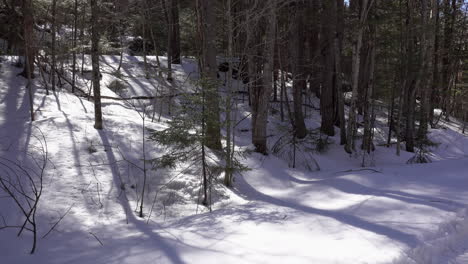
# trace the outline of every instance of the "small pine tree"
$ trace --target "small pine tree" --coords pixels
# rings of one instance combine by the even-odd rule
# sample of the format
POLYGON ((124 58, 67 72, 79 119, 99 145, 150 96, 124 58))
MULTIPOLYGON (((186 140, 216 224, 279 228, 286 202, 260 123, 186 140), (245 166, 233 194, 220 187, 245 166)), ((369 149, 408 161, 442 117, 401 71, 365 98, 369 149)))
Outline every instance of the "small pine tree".
MULTIPOLYGON (((172 120, 168 122, 168 128, 161 131, 150 130, 150 140, 167 147, 167 152, 163 155, 152 160, 153 168, 171 167, 175 167, 177 163, 182 162, 197 166, 201 175, 203 190, 203 197, 202 204, 209 207, 211 203, 211 189, 217 178, 226 168, 222 163, 224 152, 210 149, 206 147, 207 140, 206 131, 207 122, 220 122, 211 120, 212 115, 205 110, 205 96, 204 92, 197 89, 194 93, 182 97, 180 105, 172 120)), ((237 158, 235 158, 229 169, 236 172, 248 169, 241 164, 237 158)), ((203 80, 199 80, 199 84, 203 82, 203 80)))

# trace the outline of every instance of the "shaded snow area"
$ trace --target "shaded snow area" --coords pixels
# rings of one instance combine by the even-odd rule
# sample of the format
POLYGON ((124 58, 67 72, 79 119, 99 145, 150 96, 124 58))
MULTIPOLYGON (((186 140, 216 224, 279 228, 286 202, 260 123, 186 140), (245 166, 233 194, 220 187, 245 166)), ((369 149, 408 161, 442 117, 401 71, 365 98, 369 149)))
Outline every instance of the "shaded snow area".
MULTIPOLYGON (((6 58, 0 69, 0 155, 2 163, 12 161, 29 170, 35 170, 42 132, 47 143, 49 161, 44 174, 42 195, 37 208, 38 245, 35 255, 30 255, 32 235, 26 231, 17 238, 18 228, 0 228, 0 264, 116 263, 318 263, 364 263, 423 264, 468 263, 468 137, 461 134, 460 127, 456 120, 440 124, 444 128, 431 130, 430 139, 441 144, 428 154, 434 162, 429 164, 405 164, 413 154, 404 152, 396 157, 394 145, 389 149, 378 144, 385 141, 385 127, 378 128, 376 153, 371 158, 373 167, 361 168, 362 156, 348 156, 338 144, 340 138, 334 137, 327 152, 312 155, 322 170, 314 171, 289 168, 287 161, 274 155, 264 156, 253 153, 241 161, 251 169, 235 178, 234 189, 222 187, 222 177, 213 188, 212 212, 200 204, 201 177, 196 164, 180 164, 173 170, 148 170, 148 187, 145 198, 144 218, 137 217, 136 209, 141 197, 143 160, 159 156, 166 149, 148 140, 143 154, 141 109, 156 109, 154 123, 148 117, 145 127, 158 130, 167 128, 169 105, 179 103, 176 99, 170 103, 164 99, 142 102, 129 102, 103 99, 104 131, 94 130, 94 104, 85 97, 72 95, 66 86, 47 96, 38 77, 33 84, 36 121, 29 122, 29 106, 24 79, 15 75, 22 70, 12 66, 13 58, 6 58)), ((108 96, 155 96, 192 90, 197 75, 195 62, 185 58, 183 65, 175 65, 174 79, 178 90, 159 77, 148 79, 144 78, 142 58, 125 56, 120 77, 126 85, 118 95, 106 87, 117 77, 112 74, 118 66, 119 57, 102 56, 102 94, 108 96)), ((25 218, 12 199, 0 188, 0 226, 19 226, 25 218)), ((246 100, 237 110, 237 120, 242 120, 236 129, 238 149, 250 149, 249 110, 246 100)), ((272 140, 279 134, 281 123, 276 113, 269 123, 272 140)), ((318 112, 310 110, 307 122, 310 129, 318 128, 320 119, 318 112)), ((84 91, 89 88, 89 80, 80 77, 78 82, 84 91)), ((24 185, 25 193, 31 192, 29 185, 24 185)), ((0 176, 7 175, 3 167, 0 176)))

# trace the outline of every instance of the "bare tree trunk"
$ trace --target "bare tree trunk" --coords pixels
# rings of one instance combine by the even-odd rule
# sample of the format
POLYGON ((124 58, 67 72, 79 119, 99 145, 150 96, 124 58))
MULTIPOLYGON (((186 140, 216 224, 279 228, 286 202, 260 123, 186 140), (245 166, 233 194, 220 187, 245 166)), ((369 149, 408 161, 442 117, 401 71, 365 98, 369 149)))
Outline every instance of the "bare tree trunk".
POLYGON ((257 98, 253 100, 257 105, 256 110, 253 114, 255 117, 255 122, 251 124, 253 128, 252 141, 257 152, 267 154, 268 150, 267 145, 267 134, 268 112, 269 105, 272 89, 272 76, 274 59, 274 55, 276 24, 276 7, 277 3, 276 0, 269 0, 267 4, 268 8, 268 19, 267 23, 264 50, 264 57, 262 85, 258 87, 259 91, 255 93, 257 98))
POLYGON ((352 90, 351 107, 350 107, 347 130, 347 141, 345 147, 345 152, 352 153, 355 149, 355 135, 357 127, 357 105, 358 93, 359 75, 361 54, 362 41, 365 27, 367 23, 367 19, 368 13, 372 5, 373 0, 362 0, 359 9, 359 22, 357 31, 353 45, 353 50, 352 83, 352 90))
POLYGON ((233 64, 232 60, 233 54, 233 18, 232 5, 231 0, 227 0, 227 15, 228 21, 227 25, 228 37, 228 45, 227 49, 228 65, 229 68, 227 74, 227 86, 226 109, 226 149, 225 153, 226 157, 226 166, 225 171, 224 184, 228 187, 232 186, 233 180, 233 172, 232 167, 233 163, 232 150, 234 148, 233 141, 233 137, 231 140, 232 128, 231 115, 232 79, 232 74, 233 70, 232 66, 233 64))
POLYGON ((443 88, 442 97, 443 106, 442 107, 444 113, 446 113, 449 107, 450 103, 450 91, 452 86, 453 74, 452 60, 451 56, 453 55, 453 34, 455 25, 456 17, 456 0, 444 0, 444 39, 443 43, 442 66, 442 82, 441 84, 443 88))
POLYGON ((436 1, 435 6, 435 16, 434 39, 434 44, 433 42, 434 47, 433 76, 433 83, 430 102, 429 113, 429 121, 432 128, 435 128, 434 121, 434 110, 436 106, 440 108, 440 100, 439 96, 440 90, 440 83, 439 64, 440 58, 439 51, 440 53, 439 42, 440 15, 439 12, 439 1, 436 1))
POLYGON ((296 137, 300 139, 304 138, 307 134, 302 107, 303 101, 303 91, 305 91, 307 86, 305 67, 305 32, 304 28, 305 10, 305 4, 297 3, 295 8, 296 8, 294 27, 292 38, 294 45, 292 49, 294 53, 293 60, 293 88, 294 110, 294 132, 296 137))
MULTIPOLYGON (((23 0, 22 11, 23 9, 23 19, 24 35, 25 57, 25 67, 23 72, 26 74, 27 81, 26 90, 27 90, 30 108, 30 118, 31 122, 35 120, 34 111, 33 93, 32 86, 32 82, 34 59, 34 52, 32 47, 33 39, 33 35, 32 28, 33 22, 32 5, 31 0, 23 0)), ((34 247, 32 251, 34 253, 34 247)))
MULTIPOLYGON (((172 74, 173 52, 173 44, 172 46, 174 34, 173 33, 174 29, 173 18, 173 13, 172 11, 167 9, 167 5, 164 5, 166 10, 168 27, 167 51, 167 67, 168 65, 167 72, 168 70, 167 76, 167 80, 169 81, 173 81, 172 74)), ((172 0, 168 0, 170 1, 169 6, 172 10, 172 0)), ((165 0, 161 0, 164 2, 165 4, 165 0)))
POLYGON ((91 22, 92 26, 91 39, 92 45, 91 49, 92 65, 92 71, 93 91, 94 95, 95 115, 95 122, 94 129, 103 129, 102 113, 101 106, 100 81, 99 56, 99 34, 98 27, 99 23, 98 21, 99 11, 98 9, 97 0, 91 0, 91 22))
POLYGON ((407 70, 405 68, 409 66, 403 61, 405 61, 404 56, 404 47, 405 49, 403 33, 404 29, 403 9, 403 5, 402 0, 399 0, 399 17, 401 21, 399 31, 400 29, 400 36, 399 40, 400 44, 399 58, 400 74, 400 90, 398 102, 398 112, 395 131, 397 140, 396 151, 396 155, 400 157, 401 147, 401 122, 403 115, 403 108, 404 100, 406 93, 406 84, 407 80, 405 77, 407 70))
POLYGON ((180 35, 179 14, 179 0, 170 0, 170 11, 168 11, 172 14, 170 16, 171 32, 172 36, 170 46, 171 44, 171 50, 172 52, 171 57, 172 61, 170 61, 174 64, 181 64, 181 60, 180 39, 180 35))
POLYGON ((201 51, 201 62, 202 88, 206 97, 206 142, 206 146, 213 149, 220 150, 222 149, 221 140, 219 107, 219 100, 217 76, 216 50, 215 39, 215 32, 212 30, 215 24, 215 19, 213 5, 212 1, 204 0, 197 0, 198 18, 199 19, 198 24, 202 48, 201 51))
POLYGON ((372 136, 373 124, 372 120, 373 98, 374 78, 375 56, 375 31, 374 26, 371 26, 371 32, 369 37, 369 41, 368 48, 369 46, 368 55, 370 62, 368 69, 369 73, 368 83, 367 81, 366 85, 366 89, 367 88, 364 105, 364 132, 362 145, 362 149, 370 153, 373 145, 372 140, 372 136))
MULTIPOLYGON (((387 124, 388 122, 388 130, 387 143, 387 147, 390 147, 392 135, 392 133, 394 129, 395 124, 394 121, 395 103, 397 87, 397 73, 396 73, 395 74, 392 90, 391 97, 390 107, 389 108, 388 119, 387 124)), ((396 70, 394 71, 397 72, 399 70, 396 70)), ((397 135, 396 135, 397 137, 399 136, 397 135)))
POLYGON ((51 72, 52 84, 51 82, 52 91, 56 91, 56 68, 57 70, 56 63, 56 34, 57 29, 56 20, 56 0, 52 0, 52 23, 51 28, 52 26, 52 31, 51 56, 51 60, 52 64, 51 67, 52 67, 51 72))
POLYGON ((149 74, 147 58, 147 46, 146 44, 147 40, 146 27, 147 19, 146 15, 146 11, 143 11, 143 50, 144 68, 145 74, 145 78, 148 79, 149 79, 149 74))
POLYGON ((338 118, 340 129, 340 144, 345 145, 347 140, 346 133, 346 123, 344 109, 344 99, 343 95, 342 82, 342 67, 341 62, 343 41, 344 29, 344 4, 343 0, 337 0, 337 21, 336 36, 334 41, 335 49, 335 86, 337 101, 338 114, 338 118))
POLYGON ((415 48, 414 45, 414 20, 413 16, 414 6, 414 0, 407 0, 406 21, 407 27, 406 46, 406 63, 405 84, 406 114, 406 128, 405 133, 406 147, 406 151, 410 152, 414 152, 414 145, 415 115, 416 85, 416 81, 417 77, 414 76, 414 71, 418 71, 414 67, 415 62, 414 61, 415 48))
POLYGON ((27 46, 24 53, 25 64, 23 70, 20 74, 22 76, 33 79, 35 77, 34 72, 34 66, 35 48, 33 47, 34 39, 34 25, 33 10, 31 0, 23 0, 22 8, 23 14, 23 36, 25 47, 27 46))
POLYGON ((84 47, 85 41, 85 34, 86 16, 86 5, 83 5, 83 12, 82 25, 80 34, 81 46, 82 47, 81 50, 82 54, 81 55, 81 72, 82 74, 84 70, 85 58, 85 51, 84 47))
POLYGON ((437 12, 436 0, 422 0, 423 36, 422 40, 424 47, 422 50, 426 52, 423 56, 423 73, 421 77, 422 81, 420 116, 420 121, 418 133, 418 138, 420 141, 425 139, 427 135, 430 106, 430 98, 432 93, 434 72, 432 68, 434 48, 435 30, 434 30, 436 21, 434 13, 437 12))
POLYGON ((336 119, 335 118, 336 108, 335 91, 336 89, 334 81, 335 73, 335 50, 334 52, 335 45, 337 14, 337 4, 335 0, 321 2, 323 3, 322 27, 322 41, 321 45, 323 65, 322 74, 322 85, 320 95, 320 107, 322 119, 321 122, 321 131, 329 136, 334 136, 335 132, 334 127, 336 119))
POLYGON ((76 58, 77 38, 77 33, 78 27, 77 29, 78 13, 78 0, 75 0, 74 5, 74 13, 73 32, 73 41, 72 62, 72 93, 76 92, 75 91, 76 71, 76 58))

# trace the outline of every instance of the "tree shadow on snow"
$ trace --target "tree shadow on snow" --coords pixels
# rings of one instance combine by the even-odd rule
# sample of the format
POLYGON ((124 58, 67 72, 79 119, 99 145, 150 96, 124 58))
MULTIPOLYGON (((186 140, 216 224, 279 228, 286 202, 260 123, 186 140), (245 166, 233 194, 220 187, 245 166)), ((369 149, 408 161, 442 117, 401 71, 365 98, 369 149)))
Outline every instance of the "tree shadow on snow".
POLYGON ((268 204, 272 204, 277 206, 289 208, 310 214, 327 217, 351 226, 385 236, 391 239, 405 244, 410 247, 416 246, 419 242, 416 236, 381 225, 370 222, 358 217, 337 211, 325 210, 286 201, 267 195, 257 190, 242 177, 237 177, 236 180, 238 187, 237 191, 238 195, 242 196, 250 200, 254 200, 264 202, 268 204))
MULTIPOLYGON (((177 264, 181 264, 185 263, 180 257, 175 247, 169 244, 166 239, 155 233, 155 231, 148 225, 144 221, 144 219, 137 219, 131 208, 128 200, 126 197, 125 192, 121 192, 119 196, 119 202, 126 215, 128 223, 133 225, 135 227, 141 232, 153 240, 158 247, 164 252, 166 256, 172 263, 177 264)), ((112 148, 108 148, 106 152, 107 158, 113 178, 114 186, 117 190, 121 188, 121 183, 120 173, 116 163, 117 160, 113 151, 112 148)), ((104 146, 110 146, 111 143, 104 130, 99 130, 98 133, 104 146)))

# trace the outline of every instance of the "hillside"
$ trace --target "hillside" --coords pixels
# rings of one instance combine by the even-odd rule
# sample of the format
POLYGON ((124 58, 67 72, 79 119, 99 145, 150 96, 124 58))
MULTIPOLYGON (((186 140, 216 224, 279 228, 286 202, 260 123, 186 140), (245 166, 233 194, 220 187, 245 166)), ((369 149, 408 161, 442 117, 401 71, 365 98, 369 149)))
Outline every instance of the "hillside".
MULTIPOLYGON (((24 78, 16 75, 22 70, 12 65, 16 58, 4 57, 0 71, 0 175, 14 181, 21 171, 10 169, 14 161, 33 171, 41 156, 40 143, 46 143, 48 160, 42 182, 43 192, 38 204, 36 217, 38 232, 37 252, 33 255, 28 254, 31 247, 31 235, 28 231, 17 238, 18 227, 0 229, 0 255, 3 263, 107 263, 434 263, 467 263, 468 241, 468 136, 461 134, 461 124, 456 120, 442 121, 440 129, 430 129, 429 138, 440 145, 430 149, 429 156, 433 162, 428 164, 406 164, 414 154, 404 152, 396 157, 394 144, 389 148, 380 145, 386 138, 385 126, 377 127, 376 146, 370 167, 361 167, 362 155, 348 156, 339 144, 339 136, 332 137, 327 151, 311 154, 321 170, 310 171, 304 168, 291 168, 283 156, 250 154, 241 161, 250 169, 235 177, 234 188, 223 187, 221 175, 213 185, 212 208, 200 204, 201 178, 198 164, 180 163, 173 169, 147 170, 148 180, 143 219, 137 213, 143 177, 143 161, 159 156, 168 149, 141 136, 145 129, 161 130, 169 127, 169 104, 173 109, 183 104, 178 96, 170 103, 162 90, 172 86, 160 77, 145 79, 141 57, 125 56, 120 76, 115 76, 119 56, 101 56, 102 94, 109 97, 160 96, 155 100, 127 100, 103 99, 104 131, 93 129, 94 103, 85 95, 78 96, 71 93, 68 84, 47 96, 39 78, 33 80, 35 121, 29 122, 29 108, 24 78), (125 88, 117 93, 106 87, 116 79, 120 79, 125 88), (143 127, 144 110, 148 113, 143 127)), ((194 91, 198 74, 195 60, 185 59, 174 70, 174 94, 194 91)), ((249 106, 238 94, 236 141, 239 150, 253 149, 251 144, 249 106)), ((0 189, 0 226, 20 226, 24 218, 12 199, 0 189)), ((269 133, 274 140, 282 135, 282 123, 277 114, 269 117, 269 133)), ((306 122, 308 129, 313 130, 320 126, 320 115, 316 109, 311 109, 306 122)), ((79 75, 79 87, 86 92, 90 85, 86 77, 79 75)), ((159 57, 164 65, 167 58, 159 57)), ((30 185, 24 185, 29 193, 30 185)))

